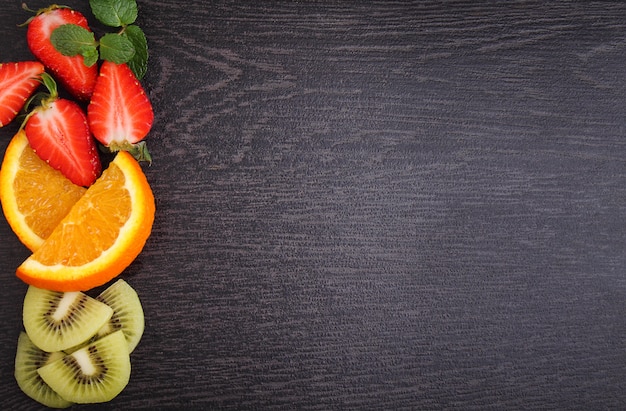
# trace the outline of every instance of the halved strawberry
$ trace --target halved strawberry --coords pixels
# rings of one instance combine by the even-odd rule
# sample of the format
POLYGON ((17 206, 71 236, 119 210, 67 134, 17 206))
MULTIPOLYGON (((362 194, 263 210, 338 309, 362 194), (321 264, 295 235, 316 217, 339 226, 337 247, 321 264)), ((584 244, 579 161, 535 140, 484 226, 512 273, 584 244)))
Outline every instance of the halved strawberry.
POLYGON ((21 61, 23 62, 5 63, 0 63, 0 127, 7 125, 15 118, 17 114, 23 107, 26 101, 40 84, 39 78, 44 71, 44 67, 40 62, 34 61, 21 61))
POLYGON ((45 9, 39 10, 36 16, 29 21, 27 33, 27 43, 34 56, 44 64, 58 81, 77 99, 85 101, 89 100, 94 89, 98 71, 96 63, 89 68, 84 64, 83 57, 79 55, 71 57, 66 56, 57 51, 50 40, 51 33, 58 27, 65 24, 75 24, 89 30, 87 19, 79 12, 66 7, 54 5, 45 9))
POLYGON ((132 151, 131 147, 145 138, 152 126, 154 117, 152 105, 140 83, 127 65, 104 61, 101 66, 100 71, 92 97, 87 109, 87 113, 89 126, 95 138, 103 144, 113 150, 123 150, 132 151))
POLYGON ((54 168, 60 171, 75 184, 82 186, 90 186, 101 173, 101 163, 95 143, 90 133, 85 114, 78 104, 70 100, 59 98, 54 80, 45 72, 42 76, 43 82, 50 91, 50 95, 41 101, 41 105, 32 110, 28 115, 25 121, 24 130, 30 145, 40 158, 46 161, 54 168))

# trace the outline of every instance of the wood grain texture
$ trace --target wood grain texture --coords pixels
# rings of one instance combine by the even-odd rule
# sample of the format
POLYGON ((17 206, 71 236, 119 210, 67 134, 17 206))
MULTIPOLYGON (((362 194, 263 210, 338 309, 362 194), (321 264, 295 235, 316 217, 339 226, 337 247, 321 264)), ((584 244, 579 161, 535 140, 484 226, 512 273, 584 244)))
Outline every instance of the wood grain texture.
MULTIPOLYGON (((626 401, 626 157, 625 122, 626 4, 618 2, 455 1, 441 2, 222 2, 139 0, 140 18, 151 48, 150 65, 144 84, 155 106, 155 125, 148 142, 155 161, 146 171, 158 200, 154 231, 139 259, 123 274, 143 299, 147 332, 133 356, 132 382, 117 399, 97 409, 619 409, 626 401)), ((12 273, 27 254, 3 219, 0 223, 0 272, 5 277, 0 300, 0 400, 6 409, 38 409, 13 382, 13 360, 25 287, 12 273)), ((2 61, 28 58, 23 37, 15 25, 25 19, 17 0, 1 9, 2 61)), ((2 152, 16 127, 0 129, 2 152)), ((70 5, 87 12, 84 2, 66 1, 70 5)))

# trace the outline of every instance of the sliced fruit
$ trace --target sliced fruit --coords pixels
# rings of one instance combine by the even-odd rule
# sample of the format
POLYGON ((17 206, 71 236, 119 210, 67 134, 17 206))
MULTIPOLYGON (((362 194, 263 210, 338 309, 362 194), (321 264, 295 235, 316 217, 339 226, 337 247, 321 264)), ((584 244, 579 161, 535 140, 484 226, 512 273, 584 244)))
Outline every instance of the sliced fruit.
POLYGON ((87 290, 106 283, 118 275, 138 256, 151 232, 155 209, 153 193, 139 164, 129 153, 123 151, 118 153, 99 179, 84 194, 41 246, 19 266, 16 273, 24 282, 38 287, 59 291, 76 291, 87 290))
POLYGON ((54 169, 38 157, 29 145, 25 134, 22 129, 13 137, 8 146, 0 170, 0 198, 5 217, 11 227, 21 242, 32 251, 36 250, 50 234, 74 204, 85 192, 86 188, 74 184, 60 172, 54 169))
POLYGON ((78 345, 88 340, 111 318, 113 311, 109 306, 81 292, 57 292, 30 286, 24 298, 23 313, 23 321, 25 330, 32 342, 41 349, 48 352, 61 351, 78 345))
POLYGON ((96 297, 96 300, 101 301, 113 309, 113 314, 109 321, 99 330, 94 338, 100 338, 119 330, 122 330, 128 343, 128 350, 130 354, 138 344, 143 334, 145 324, 143 308, 136 292, 125 280, 119 279, 96 297))
POLYGON ((45 365, 53 362, 65 356, 63 352, 55 352, 51 353, 43 351, 34 345, 25 332, 21 332, 19 336, 15 361, 15 378, 20 389, 27 395, 36 401, 48 407, 55 408, 66 408, 72 405, 73 403, 64 399, 45 383, 36 370, 45 365))
POLYGON ((44 66, 40 62, 34 61, 22 61, 24 62, 6 63, 0 63, 0 127, 7 125, 16 117, 18 113, 23 107, 26 101, 40 84, 39 79, 44 70, 44 66))
POLYGON ((129 382, 131 369, 130 358, 127 348, 127 342, 122 331, 117 331, 82 348, 64 357, 38 369, 38 373, 47 384, 64 399, 76 403, 96 403, 109 401, 116 397, 129 382))
POLYGON ((58 27, 65 24, 75 24, 89 30, 88 22, 82 14, 67 7, 53 5, 47 8, 39 10, 36 16, 29 21, 27 33, 27 42, 32 54, 47 67, 53 75, 73 96, 80 100, 88 101, 92 94, 95 86, 98 70, 96 63, 89 68, 84 64, 83 57, 79 55, 71 57, 61 54, 52 44, 50 38, 52 32, 58 27))
POLYGON ((137 143, 145 137, 151 129, 154 117, 152 106, 143 88, 129 67, 125 64, 116 64, 112 62, 104 61, 101 66, 100 71, 92 98, 87 109, 89 126, 95 138, 106 146, 115 150, 121 149, 126 150, 128 146, 137 143))
POLYGON ((47 162, 52 167, 60 171, 71 181, 76 185, 85 186, 91 185, 101 173, 101 164, 98 152, 87 123, 87 119, 85 114, 78 104, 70 100, 59 98, 54 80, 44 72, 42 79, 51 94, 41 101, 41 105, 30 112, 25 121, 24 129, 30 145, 40 158, 47 162))

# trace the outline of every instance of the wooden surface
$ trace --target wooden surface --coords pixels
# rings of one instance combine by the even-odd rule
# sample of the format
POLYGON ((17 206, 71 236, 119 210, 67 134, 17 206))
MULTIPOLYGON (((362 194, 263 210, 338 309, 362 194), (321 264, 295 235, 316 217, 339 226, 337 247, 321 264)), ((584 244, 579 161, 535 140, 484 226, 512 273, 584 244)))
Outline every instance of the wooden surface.
MULTIPOLYGON (((157 212, 153 233, 140 257, 123 275, 144 301, 146 334, 132 357, 133 373, 126 391, 100 409, 620 409, 626 404, 626 4, 619 2, 361 2, 227 2, 139 0, 141 24, 150 43, 150 66, 144 82, 157 114, 148 142, 155 162, 145 170, 156 196, 157 212)), ((0 225, 0 321, 0 402, 5 409, 38 409, 13 382, 13 362, 26 286, 13 276, 15 269, 28 254, 2 218, 0 225)), ((27 18, 16 0, 0 9, 1 62, 29 58, 23 33, 14 26, 27 18)), ((17 126, 0 129, 2 153, 17 126)), ((85 12, 87 2, 67 0, 62 2, 85 12)), ((32 9, 49 4, 31 0, 32 9)))

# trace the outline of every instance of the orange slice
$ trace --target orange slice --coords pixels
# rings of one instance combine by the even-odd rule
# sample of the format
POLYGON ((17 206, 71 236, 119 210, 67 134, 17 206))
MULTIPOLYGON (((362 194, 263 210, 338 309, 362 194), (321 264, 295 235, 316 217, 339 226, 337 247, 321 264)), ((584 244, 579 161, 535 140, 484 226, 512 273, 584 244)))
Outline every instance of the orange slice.
POLYGON ((86 188, 75 185, 60 172, 52 168, 44 161, 40 159, 30 147, 24 132, 20 130, 12 139, 7 147, 0 171, 0 197, 4 214, 10 226, 22 243, 33 252, 40 246, 71 208, 85 192, 86 188))
POLYGON ((17 276, 27 283, 37 287, 57 291, 84 291, 103 284, 120 274, 140 253, 151 232, 155 210, 154 197, 148 182, 138 162, 128 152, 118 152, 111 163, 98 179, 77 202, 41 246, 17 268, 17 276))

